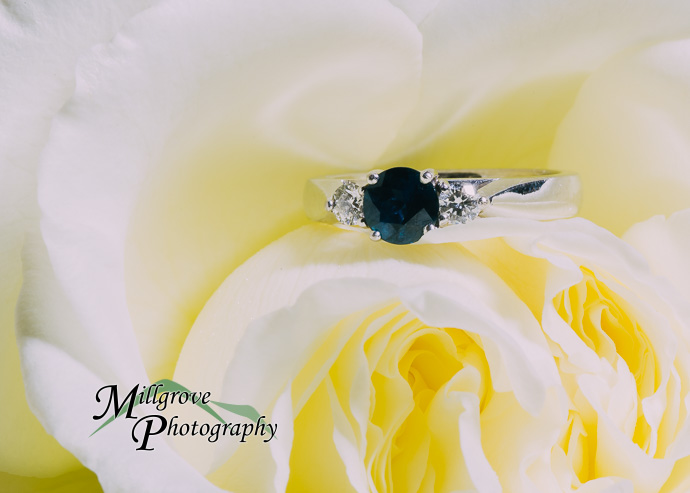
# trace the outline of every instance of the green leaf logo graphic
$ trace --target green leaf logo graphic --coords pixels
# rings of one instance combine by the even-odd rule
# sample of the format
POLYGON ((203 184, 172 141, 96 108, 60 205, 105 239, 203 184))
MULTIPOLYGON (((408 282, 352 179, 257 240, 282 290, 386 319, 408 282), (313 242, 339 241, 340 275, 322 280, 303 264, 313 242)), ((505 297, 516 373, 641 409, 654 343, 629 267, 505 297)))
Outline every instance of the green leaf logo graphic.
POLYGON ((219 402, 215 401, 210 401, 215 405, 233 413, 247 418, 254 422, 258 422, 261 416, 252 406, 244 405, 236 405, 219 402))
MULTIPOLYGON (((262 416, 252 406, 246 405, 237 405, 224 403, 215 401, 210 401, 215 405, 236 415, 244 417, 254 422, 258 422, 262 416)), ((167 379, 161 379, 150 386, 160 385, 159 393, 172 392, 185 392, 192 394, 190 390, 177 382, 167 379)), ((117 416, 111 416, 89 436, 92 436, 119 417, 127 413, 129 409, 129 403, 125 403, 121 409, 117 416)), ((208 405, 199 400, 195 404, 208 413, 224 425, 225 423, 221 416, 208 405)), ((139 405, 138 399, 134 399, 133 407, 139 405)))

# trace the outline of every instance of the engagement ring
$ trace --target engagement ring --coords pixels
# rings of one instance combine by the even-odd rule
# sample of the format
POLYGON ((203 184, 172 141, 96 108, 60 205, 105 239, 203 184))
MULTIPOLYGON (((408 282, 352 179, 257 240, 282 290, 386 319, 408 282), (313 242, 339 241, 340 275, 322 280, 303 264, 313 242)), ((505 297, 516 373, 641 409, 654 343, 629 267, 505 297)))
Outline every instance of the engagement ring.
POLYGON ((446 170, 437 172, 431 169, 420 171, 405 167, 395 167, 385 170, 376 170, 368 173, 329 176, 309 180, 305 192, 305 208, 309 217, 315 220, 360 229, 368 228, 372 239, 401 245, 415 243, 427 232, 436 228, 467 223, 479 217, 501 216, 547 220, 571 217, 577 213, 581 193, 580 180, 575 173, 541 169, 446 170))

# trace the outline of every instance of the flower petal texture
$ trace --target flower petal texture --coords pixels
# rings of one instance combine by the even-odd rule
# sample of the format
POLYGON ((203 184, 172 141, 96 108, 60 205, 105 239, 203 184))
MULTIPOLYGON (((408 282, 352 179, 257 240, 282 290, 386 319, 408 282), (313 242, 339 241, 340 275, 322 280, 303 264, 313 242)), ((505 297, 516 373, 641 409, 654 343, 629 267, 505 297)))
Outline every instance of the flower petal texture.
POLYGON ((0 450, 0 471, 14 477, 3 478, 17 488, 50 487, 51 480, 42 478, 73 473, 71 477, 83 477, 86 485, 93 483, 93 475, 84 475, 77 461, 46 433, 27 406, 15 333, 15 307, 21 283, 21 250, 25 227, 38 216, 35 205, 36 169, 49 131, 51 119, 70 96, 74 83, 74 69, 78 58, 95 44, 108 41, 128 18, 152 4, 150 0, 105 1, 90 5, 83 2, 66 1, 59 4, 6 1, 0 7, 0 139, 0 226, 0 391, 4 401, 0 418, 0 435, 5 445, 0 450))
POLYGON ((620 55, 607 63, 586 81, 558 131, 550 157, 550 166, 559 169, 578 169, 587 185, 587 195, 584 201, 582 213, 597 220, 600 224, 620 234, 637 221, 644 220, 655 214, 668 214, 690 206, 690 177, 687 166, 690 155, 690 146, 686 137, 690 129, 690 102, 686 96, 690 77, 690 39, 655 45, 626 56, 620 55))
MULTIPOLYGON (((96 474, 107 491, 131 491, 150 464, 128 449, 109 444, 116 430, 92 439, 82 432, 84 417, 73 408, 94 405, 93 394, 104 382, 131 385, 170 375, 190 320, 179 316, 178 295, 193 303, 187 310, 195 311, 215 281, 207 273, 240 260, 247 250, 235 232, 263 237, 281 234, 274 226, 285 218, 295 223, 301 205, 288 199, 314 169, 376 159, 415 100, 420 59, 420 35, 402 13, 386 2, 362 2, 345 6, 312 2, 280 6, 275 2, 236 4, 171 1, 158 4, 132 18, 109 43, 97 47, 78 64, 74 95, 54 119, 38 175, 38 202, 41 213, 40 231, 30 231, 25 248, 26 265, 19 321, 19 338, 29 401, 44 427, 96 474), (159 286, 166 284, 153 264, 139 270, 140 238, 136 235, 160 212, 169 222, 157 225, 158 242, 171 233, 190 241, 176 241, 178 249, 159 263, 165 274, 192 280, 181 291, 161 295, 159 286), (246 184, 257 176, 272 176, 273 184, 284 183, 282 170, 297 159, 315 163, 292 176, 296 187, 283 189, 287 209, 259 203, 253 214, 228 216, 223 211, 250 198, 246 184), (322 115, 337 124, 345 115, 368 123, 314 139, 314 117, 322 115), (199 247, 199 227, 215 234, 224 222, 225 228, 205 262, 189 263, 186 254, 199 247), (311 41, 304 33, 315 28, 325 35, 321 46, 300 64, 290 63, 292 53, 311 41), (206 200, 185 199, 184 220, 171 216, 166 199, 180 203, 180 186, 206 200), (224 183, 215 197, 208 197, 208 182, 224 183), (64 366, 71 379, 58 379, 52 368, 64 366), (74 406, 59 405, 58 397, 70 394, 74 406), (152 184, 147 179, 153 172, 169 178, 152 184), (210 151, 204 160, 192 153, 202 146, 210 151), (148 216, 138 224, 136 211, 142 206, 148 216), (48 385, 56 390, 48 396, 38 391, 48 385), (103 460, 115 450, 119 461, 103 460), (145 199, 160 196, 155 208, 145 199), (246 87, 255 88, 252 98, 246 98, 246 87), (171 332, 169 321, 175 316, 177 327, 171 332), (189 175, 202 180, 190 187, 189 175), (273 16, 262 15, 273 8, 273 16)), ((162 483, 158 474, 152 474, 149 491, 212 491, 216 489, 170 449, 162 445, 157 464, 175 472, 162 483)))
MULTIPOLYGON (((690 4, 674 1, 573 2, 322 0, 230 2, 218 0, 149 0, 49 5, 2 2, 0 19, 0 208, 7 212, 0 220, 0 391, 18 405, 3 409, 0 436, 25 434, 30 445, 0 451, 0 476, 59 476, 72 485, 96 486, 92 470, 104 491, 457 491, 685 493, 690 487, 690 333, 687 211, 637 224, 622 239, 615 237, 636 221, 688 206, 688 68, 690 4), (394 166, 421 168, 552 167, 581 172, 586 192, 583 218, 549 223, 488 217, 461 227, 435 230, 407 247, 370 242, 365 235, 325 225, 307 225, 300 200, 304 181, 317 175, 394 166), (210 392, 218 401, 250 405, 279 425, 278 438, 270 443, 165 439, 150 453, 135 452, 126 423, 117 420, 92 438, 95 390, 109 383, 126 387, 167 378, 210 392)), ((51 482, 22 482, 23 488, 60 486, 51 482)), ((191 409, 188 417, 212 420, 203 410, 191 409)))
POLYGON ((292 425, 289 450, 275 456, 260 448, 244 449, 221 445, 201 463, 198 449, 184 450, 215 483, 231 490, 251 484, 258 489, 271 488, 250 465, 289 457, 286 486, 289 492, 323 488, 336 477, 355 491, 432 488, 486 491, 604 491, 608 487, 656 492, 677 474, 683 477, 688 429, 688 324, 679 314, 683 298, 673 296, 668 283, 652 275, 642 257, 621 240, 583 220, 543 223, 488 218, 461 229, 434 230, 422 243, 391 256, 394 246, 373 243, 351 231, 333 235, 326 226, 303 228, 268 247, 237 270, 216 293, 198 319, 181 354, 175 378, 193 382, 214 382, 224 399, 250 403, 259 409, 272 409, 279 402, 291 402, 292 425), (198 366, 198 361, 231 361, 227 364, 198 366), (267 288, 272 296, 258 295, 267 288))

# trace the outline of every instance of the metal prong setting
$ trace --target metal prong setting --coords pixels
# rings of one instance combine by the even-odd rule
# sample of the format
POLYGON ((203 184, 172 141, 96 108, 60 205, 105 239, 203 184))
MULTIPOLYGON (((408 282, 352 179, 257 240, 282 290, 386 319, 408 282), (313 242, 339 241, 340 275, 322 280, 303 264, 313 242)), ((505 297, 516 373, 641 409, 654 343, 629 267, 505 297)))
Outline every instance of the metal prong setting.
POLYGON ((438 226, 434 224, 428 224, 428 225, 424 227, 424 232, 425 234, 428 233, 433 230, 438 229, 438 226))
POLYGON ((375 171, 373 171, 368 174, 367 179, 367 183, 371 185, 375 184, 378 182, 379 178, 379 173, 375 171))
POLYGON ((330 199, 326 201, 326 210, 332 212, 335 205, 335 204, 334 200, 330 199))
POLYGON ((424 169, 420 174, 420 182, 424 184, 431 183, 436 177, 435 173, 433 169, 424 169))
POLYGON ((370 234, 370 239, 373 241, 377 241, 381 240, 381 233, 378 231, 372 231, 370 234))

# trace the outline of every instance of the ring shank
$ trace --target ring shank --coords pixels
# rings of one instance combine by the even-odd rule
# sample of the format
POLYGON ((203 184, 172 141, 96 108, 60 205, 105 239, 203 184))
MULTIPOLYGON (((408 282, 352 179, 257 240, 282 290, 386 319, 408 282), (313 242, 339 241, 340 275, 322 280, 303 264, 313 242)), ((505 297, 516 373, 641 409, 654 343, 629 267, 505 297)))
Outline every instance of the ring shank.
MULTIPOLYGON (((437 172, 439 179, 450 183, 469 184, 475 188, 478 195, 488 199, 488 204, 480 215, 484 217, 514 217, 546 220, 566 218, 576 215, 581 201, 581 183, 577 174, 563 171, 540 169, 458 169, 456 170, 441 170, 437 172)), ((306 185, 304 198, 306 214, 313 220, 331 223, 337 222, 334 216, 326 209, 325 204, 344 180, 351 181, 362 187, 367 185, 367 173, 326 176, 309 180, 306 185)))

